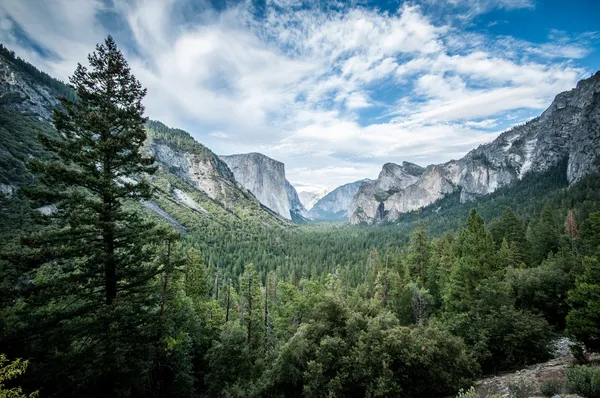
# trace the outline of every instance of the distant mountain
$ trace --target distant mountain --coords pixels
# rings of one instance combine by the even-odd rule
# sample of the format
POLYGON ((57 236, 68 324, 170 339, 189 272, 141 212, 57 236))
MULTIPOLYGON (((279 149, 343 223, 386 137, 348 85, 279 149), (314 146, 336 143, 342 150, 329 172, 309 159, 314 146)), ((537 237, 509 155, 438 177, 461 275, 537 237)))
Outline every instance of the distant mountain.
POLYGON ((285 177, 285 167, 283 163, 259 153, 249 153, 224 156, 219 156, 230 168, 236 180, 244 187, 254 194, 261 203, 283 217, 290 220, 299 220, 304 219, 305 210, 294 187, 289 183, 285 177))
POLYGON ((313 207, 318 201, 320 199, 329 193, 328 189, 317 192, 313 191, 303 191, 297 192, 300 200, 307 211, 310 211, 313 207))
POLYGON ((376 182, 361 186, 352 203, 350 220, 355 224, 397 220, 401 214, 424 207, 452 193, 459 193, 461 202, 469 201, 490 193, 519 179, 529 172, 542 172, 563 160, 567 161, 566 177, 570 185, 598 168, 594 163, 600 152, 600 71, 590 78, 580 81, 575 89, 558 94, 548 109, 539 117, 505 132, 492 142, 478 147, 459 160, 452 160, 442 164, 409 170, 404 166, 386 164, 376 182), (400 174, 395 174, 399 169, 406 169, 400 174))
POLYGON ((353 198, 362 184, 367 184, 372 181, 368 179, 358 181, 343 185, 335 189, 317 201, 308 213, 308 217, 312 220, 317 221, 344 221, 349 219, 349 209, 353 198))

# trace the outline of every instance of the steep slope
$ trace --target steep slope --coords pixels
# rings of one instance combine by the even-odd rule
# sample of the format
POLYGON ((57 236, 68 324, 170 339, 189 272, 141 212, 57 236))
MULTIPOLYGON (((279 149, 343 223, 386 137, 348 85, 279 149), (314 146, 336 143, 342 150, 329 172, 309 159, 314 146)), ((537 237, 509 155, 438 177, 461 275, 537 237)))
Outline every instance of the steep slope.
POLYGON ((315 221, 341 221, 348 220, 350 205, 361 184, 370 184, 372 181, 368 179, 358 181, 343 185, 335 189, 317 201, 316 203, 308 213, 308 217, 315 221))
POLYGON ((40 134, 56 137, 56 134, 50 123, 52 111, 59 104, 56 95, 74 96, 72 90, 61 82, 39 71, 31 65, 18 58, 0 44, 0 192, 11 194, 16 190, 18 186, 32 181, 32 177, 26 166, 30 157, 46 157, 44 151, 36 136, 40 134), (42 84, 42 80, 51 84, 42 84))
POLYGON ((600 71, 593 76, 578 83, 575 89, 558 94, 548 109, 539 117, 505 132, 492 142, 474 149, 461 159, 427 167, 417 180, 401 187, 407 180, 403 177, 398 178, 389 170, 391 166, 387 163, 375 184, 361 187, 351 206, 351 222, 355 224, 396 220, 403 213, 424 207, 451 193, 459 193, 461 202, 473 200, 523 177, 526 173, 544 171, 564 159, 568 162, 566 173, 570 185, 598 168, 593 163, 600 153, 600 71), (392 188, 386 191, 387 185, 392 188))
POLYGON ((305 210, 294 187, 285 179, 285 167, 283 163, 259 153, 249 153, 224 156, 219 156, 229 167, 237 181, 244 187, 254 194, 260 202, 281 216, 287 219, 303 219, 305 210))
POLYGON ((158 198, 169 214, 181 213, 181 209, 173 208, 173 204, 192 212, 195 219, 194 223, 206 224, 207 220, 219 220, 225 221, 232 216, 250 221, 255 220, 267 225, 281 225, 284 220, 262 205, 253 194, 236 181, 233 173, 222 159, 207 148, 193 139, 190 134, 182 130, 170 128, 157 121, 149 121, 147 125, 148 137, 146 144, 147 149, 155 158, 159 167, 158 173, 151 177, 152 182, 161 188, 158 198))

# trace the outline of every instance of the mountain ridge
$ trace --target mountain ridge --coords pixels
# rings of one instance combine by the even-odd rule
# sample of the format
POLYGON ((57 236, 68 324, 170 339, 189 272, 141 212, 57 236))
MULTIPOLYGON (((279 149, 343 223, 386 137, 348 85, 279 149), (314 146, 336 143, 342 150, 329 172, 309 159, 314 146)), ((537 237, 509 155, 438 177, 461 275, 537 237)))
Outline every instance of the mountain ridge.
POLYGON ((471 201, 523 177, 526 173, 544 171, 564 158, 568 159, 567 178, 570 185, 598 168, 593 163, 600 153, 600 71, 588 78, 580 81, 574 89, 558 94, 548 108, 538 117, 504 132, 491 142, 479 146, 460 159, 426 167, 417 180, 399 189, 385 190, 386 185, 403 184, 402 179, 398 179, 384 167, 377 181, 373 184, 361 186, 352 203, 350 221, 355 224, 396 220, 404 213, 422 208, 451 193, 459 192, 461 202, 471 201))

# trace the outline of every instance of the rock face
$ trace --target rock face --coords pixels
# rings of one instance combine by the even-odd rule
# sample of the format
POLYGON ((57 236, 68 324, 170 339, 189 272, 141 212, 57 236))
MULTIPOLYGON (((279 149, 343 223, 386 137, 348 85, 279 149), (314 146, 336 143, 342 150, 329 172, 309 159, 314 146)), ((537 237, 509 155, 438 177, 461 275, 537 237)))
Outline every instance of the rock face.
POLYGON ((197 189, 203 192, 212 199, 230 207, 235 202, 235 198, 239 197, 242 188, 236 181, 233 174, 225 163, 217 156, 208 151, 208 153, 192 153, 174 148, 163 141, 159 139, 152 139, 150 145, 150 152, 156 159, 160 163, 168 167, 170 171, 197 189))
POLYGON ((45 120, 51 121, 52 109, 59 104, 55 94, 47 87, 38 84, 26 74, 21 72, 18 68, 8 60, 0 56, 0 106, 4 106, 15 110, 32 112, 45 120))
POLYGON ((285 218, 292 219, 299 217, 303 218, 305 210, 294 187, 285 179, 285 168, 284 164, 259 153, 250 153, 248 154, 240 154, 220 157, 230 168, 236 180, 244 187, 254 194, 261 203, 276 213, 285 218))
POLYGON ((490 143, 482 145, 468 153, 465 157, 442 164, 429 166, 423 170, 419 168, 386 164, 375 183, 362 185, 350 205, 350 219, 353 224, 396 220, 400 214, 426 206, 452 192, 460 192, 460 201, 465 202, 489 193, 522 177, 529 172, 540 172, 567 158, 567 180, 572 184, 597 168, 593 161, 600 155, 600 71, 593 76, 578 83, 575 89, 558 94, 548 109, 535 119, 506 131, 490 143))
POLYGON ((368 179, 358 181, 343 185, 335 189, 317 201, 308 213, 309 218, 316 221, 337 221, 348 220, 349 216, 349 210, 352 200, 362 184, 370 184, 372 181, 368 179))

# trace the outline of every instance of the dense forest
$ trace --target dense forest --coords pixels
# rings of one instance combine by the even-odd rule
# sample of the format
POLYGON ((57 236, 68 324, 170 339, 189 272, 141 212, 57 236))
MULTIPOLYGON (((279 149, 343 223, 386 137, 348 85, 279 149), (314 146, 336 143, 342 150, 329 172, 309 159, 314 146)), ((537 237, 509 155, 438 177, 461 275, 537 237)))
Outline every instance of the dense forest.
MULTIPOLYGON (((158 137, 202 154, 209 150, 180 134, 173 137, 160 123, 145 124, 142 101, 146 93, 110 37, 89 56, 89 68, 78 66, 69 83, 77 96, 61 97, 61 106, 54 111, 53 128, 42 129, 35 144, 15 137, 21 130, 35 128, 35 123, 19 113, 1 109, 3 141, 17 154, 30 146, 37 156, 19 155, 12 163, 0 164, 7 181, 21 175, 22 188, 13 194, 0 194, 0 396, 60 396, 361 397, 449 397, 464 393, 480 375, 515 369, 551 358, 553 339, 566 335, 577 343, 573 349, 579 361, 600 350, 600 180, 596 173, 567 188, 564 162, 542 174, 528 174, 524 179, 472 203, 462 203, 453 195, 417 212, 406 214, 396 223, 369 227, 333 224, 269 227, 240 218, 235 224, 195 223, 195 219, 172 211, 186 228, 184 233, 155 218, 138 205, 141 200, 160 200, 157 178, 169 179, 142 150, 149 129, 158 137)), ((586 367, 582 385, 598 378, 597 367, 586 367)))

